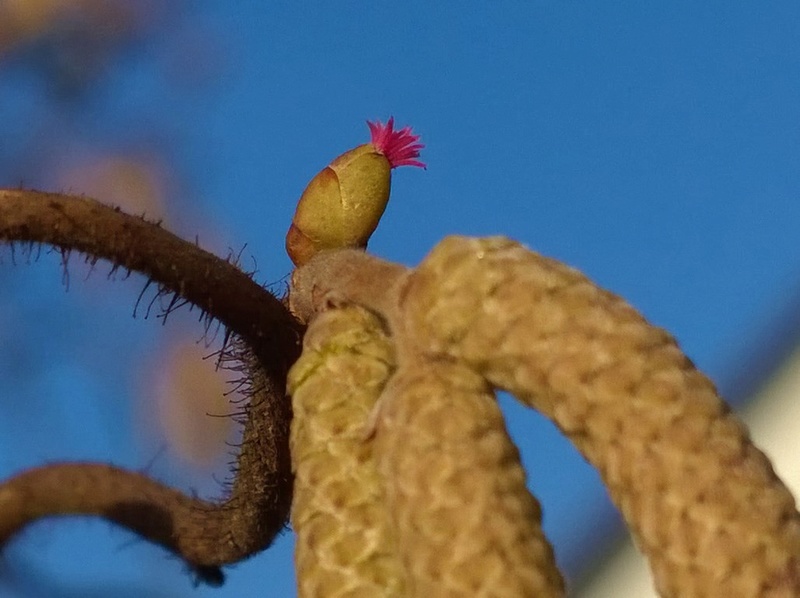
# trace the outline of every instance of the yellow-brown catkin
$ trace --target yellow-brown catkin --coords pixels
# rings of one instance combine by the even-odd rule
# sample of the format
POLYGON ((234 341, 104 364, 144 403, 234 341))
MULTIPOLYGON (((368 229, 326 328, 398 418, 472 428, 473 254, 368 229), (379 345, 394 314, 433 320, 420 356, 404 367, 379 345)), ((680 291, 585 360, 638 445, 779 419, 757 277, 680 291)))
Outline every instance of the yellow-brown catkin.
POLYGON ((533 253, 506 238, 472 239, 451 237, 440 243, 416 270, 401 293, 401 311, 393 316, 417 346, 431 357, 444 355, 467 363, 497 387, 506 389, 551 418, 599 470, 611 495, 631 527, 638 545, 649 558, 659 594, 669 597, 800 597, 800 521, 792 495, 775 475, 767 458, 751 443, 746 430, 719 397, 712 383, 694 368, 667 332, 652 326, 620 298, 597 287, 577 271, 533 253))
POLYGON ((564 587, 550 546, 540 530, 540 506, 526 488, 525 477, 517 449, 508 437, 501 412, 490 389, 482 378, 466 366, 448 360, 402 364, 389 383, 380 402, 376 431, 375 456, 386 484, 387 505, 395 523, 399 552, 407 572, 408 596, 416 598, 475 597, 515 598, 564 596, 564 587))
POLYGON ((291 369, 288 380, 294 413, 290 441, 295 482, 291 518, 297 536, 295 556, 300 598, 404 597, 404 583, 384 499, 383 489, 373 459, 373 446, 366 433, 373 408, 393 368, 393 351, 377 317, 355 306, 321 312, 311 323, 305 336, 302 356, 291 369))

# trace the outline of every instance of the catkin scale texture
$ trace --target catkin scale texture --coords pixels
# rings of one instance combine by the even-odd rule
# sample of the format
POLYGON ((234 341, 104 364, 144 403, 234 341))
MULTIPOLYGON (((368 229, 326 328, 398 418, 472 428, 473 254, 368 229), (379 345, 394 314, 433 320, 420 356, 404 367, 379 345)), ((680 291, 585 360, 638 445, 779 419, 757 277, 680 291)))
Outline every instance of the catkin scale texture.
POLYGON ((556 567, 552 550, 541 531, 539 504, 527 490, 519 454, 507 434, 502 414, 486 381, 462 364, 440 361, 402 363, 381 397, 377 421, 375 455, 386 486, 387 506, 395 523, 399 553, 407 571, 408 596, 423 598, 466 597, 554 597, 564 595, 563 582, 556 567))
POLYGON ((383 487, 374 463, 372 442, 365 433, 374 406, 393 368, 394 358, 392 347, 376 317, 356 306, 321 312, 310 324, 305 336, 302 356, 291 369, 288 380, 294 412, 290 443, 295 480, 291 519, 297 537, 295 553, 299 597, 310 598, 403 597, 404 582, 384 501, 383 487))
POLYGON ((793 497, 773 471, 766 457, 752 444, 745 429, 719 397, 712 383, 683 355, 670 335, 651 325, 620 298, 595 286, 578 271, 537 255, 504 238, 474 239, 451 237, 441 242, 416 270, 400 293, 400 308, 392 318, 422 355, 454 358, 470 365, 494 386, 505 389, 554 420, 598 470, 650 562, 660 595, 672 597, 800 597, 800 524, 793 497))

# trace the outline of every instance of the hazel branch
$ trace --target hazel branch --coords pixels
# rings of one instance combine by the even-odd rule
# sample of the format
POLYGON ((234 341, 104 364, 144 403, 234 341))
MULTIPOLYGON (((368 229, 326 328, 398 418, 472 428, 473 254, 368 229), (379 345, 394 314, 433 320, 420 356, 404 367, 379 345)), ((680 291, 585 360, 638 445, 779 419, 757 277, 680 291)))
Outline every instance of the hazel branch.
POLYGON ((288 434, 290 411, 284 395, 284 375, 297 356, 302 328, 281 303, 237 267, 146 221, 86 198, 19 190, 0 190, 0 241, 45 244, 86 253, 93 259, 107 258, 114 266, 142 272, 159 285, 160 290, 170 291, 202 308, 208 316, 220 320, 234 334, 234 356, 239 359, 249 381, 249 402, 243 440, 230 497, 220 505, 195 499, 163 486, 139 474, 101 465, 87 464, 48 466, 28 471, 0 485, 0 496, 7 506, 0 509, 0 543, 33 519, 53 514, 92 514, 106 517, 177 553, 196 569, 237 561, 268 546, 285 525, 292 494, 288 434))
POLYGON ((220 516, 218 505, 189 497, 142 474, 103 464, 87 463, 64 463, 26 470, 5 481, 0 488, 0 544, 4 544, 27 524, 40 518, 80 514, 98 516, 123 526, 180 555, 189 563, 209 565, 207 555, 222 548, 226 553, 237 550, 230 541, 220 544, 219 539, 228 536, 227 516, 220 516))
POLYGON ((116 266, 142 273, 163 287, 179 295, 213 316, 251 345, 260 349, 270 369, 286 371, 298 354, 300 328, 279 300, 235 266, 163 229, 158 225, 88 198, 28 190, 0 190, 0 240, 8 242, 44 243, 68 250, 76 250, 97 259, 106 259, 116 266))
POLYGON ((288 461, 288 448, 281 451, 282 423, 289 420, 288 406, 269 401, 263 383, 263 371, 257 366, 251 372, 253 379, 242 442, 230 495, 224 502, 216 503, 189 496, 136 472, 97 463, 68 463, 43 466, 16 475, 0 484, 0 547, 26 526, 43 517, 85 515, 99 516, 123 526, 178 555, 201 576, 211 574, 210 568, 237 562, 268 547, 285 526, 291 500, 291 478, 288 461))

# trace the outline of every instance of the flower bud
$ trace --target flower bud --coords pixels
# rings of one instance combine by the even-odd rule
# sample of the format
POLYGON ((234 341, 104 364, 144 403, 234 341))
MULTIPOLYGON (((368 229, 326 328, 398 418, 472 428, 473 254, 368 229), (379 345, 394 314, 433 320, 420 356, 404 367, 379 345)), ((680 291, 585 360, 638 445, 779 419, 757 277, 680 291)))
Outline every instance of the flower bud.
POLYGON ((386 124, 368 122, 371 134, 371 142, 357 147, 341 155, 312 179, 302 194, 286 238, 287 252, 295 265, 299 267, 320 251, 341 248, 365 248, 384 211, 390 195, 391 169, 405 165, 424 167, 423 163, 417 160, 423 145, 418 142, 419 136, 412 134, 410 127, 394 131, 394 121, 391 117, 386 124))

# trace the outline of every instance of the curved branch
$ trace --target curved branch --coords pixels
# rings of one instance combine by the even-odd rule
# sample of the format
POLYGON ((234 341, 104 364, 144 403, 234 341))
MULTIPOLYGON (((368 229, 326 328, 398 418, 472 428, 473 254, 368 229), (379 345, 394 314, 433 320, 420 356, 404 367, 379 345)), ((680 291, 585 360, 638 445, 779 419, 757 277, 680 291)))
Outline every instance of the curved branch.
POLYGON ((285 399, 285 374, 298 355, 302 328, 282 303, 235 266, 149 222, 86 198, 22 190, 0 190, 0 241, 42 243, 86 253, 93 259, 104 258, 116 266, 144 273, 163 290, 170 291, 200 307, 208 316, 220 320, 236 338, 233 356, 241 362, 249 384, 244 435, 231 495, 224 503, 216 504, 191 498, 138 474, 103 465, 83 464, 48 466, 28 471, 0 485, 0 544, 33 519, 53 514, 92 514, 106 517, 177 553, 197 570, 238 561, 268 546, 286 523, 291 499, 291 469, 288 442, 290 407, 285 399))
POLYGON ((94 257, 106 259, 118 266, 147 275, 154 281, 196 305, 234 331, 252 345, 263 349, 271 369, 286 370, 296 356, 300 329, 281 302, 234 265, 176 236, 158 225, 88 198, 25 190, 0 190, 0 240, 45 243, 69 250, 74 249, 94 257))
POLYGON ((80 514, 99 516, 123 526, 183 556, 190 563, 205 562, 203 555, 220 548, 218 538, 227 535, 226 522, 219 517, 217 505, 189 497, 142 474, 103 464, 77 463, 53 464, 19 473, 4 482, 0 489, 0 544, 4 544, 25 525, 40 518, 80 514))

